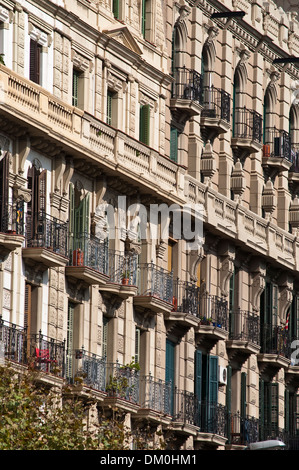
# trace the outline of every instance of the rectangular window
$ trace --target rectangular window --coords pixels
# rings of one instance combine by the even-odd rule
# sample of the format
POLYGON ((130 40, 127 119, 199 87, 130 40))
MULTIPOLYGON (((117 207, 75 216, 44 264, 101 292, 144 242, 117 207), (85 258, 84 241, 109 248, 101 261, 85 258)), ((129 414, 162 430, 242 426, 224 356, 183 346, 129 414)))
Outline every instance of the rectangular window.
POLYGON ((277 436, 278 430, 278 383, 265 382, 262 378, 260 381, 259 405, 260 415, 260 440, 264 440, 270 436, 277 436))
POLYGON ((29 76, 30 80, 38 84, 41 84, 41 58, 42 46, 32 39, 30 41, 30 64, 29 71, 30 75, 29 76))
POLYGON ((140 108, 140 123, 139 136, 139 140, 143 143, 147 145, 149 145, 150 138, 150 106, 148 105, 142 105, 140 108))
POLYGON ((246 417, 247 403, 246 399, 247 393, 246 395, 247 380, 247 376, 245 372, 242 372, 241 375, 241 399, 240 412, 241 418, 245 418, 246 417))

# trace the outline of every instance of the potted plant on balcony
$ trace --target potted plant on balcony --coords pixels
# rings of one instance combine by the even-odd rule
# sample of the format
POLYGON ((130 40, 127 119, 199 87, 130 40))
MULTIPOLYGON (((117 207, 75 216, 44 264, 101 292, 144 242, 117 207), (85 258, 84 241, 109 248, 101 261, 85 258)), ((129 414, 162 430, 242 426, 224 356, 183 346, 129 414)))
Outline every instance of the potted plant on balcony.
POLYGON ((203 325, 211 325, 212 323, 212 318, 208 318, 204 316, 205 317, 200 317, 200 324, 203 325))
POLYGON ((122 284, 125 285, 129 285, 130 273, 130 272, 131 271, 127 270, 122 273, 122 284))

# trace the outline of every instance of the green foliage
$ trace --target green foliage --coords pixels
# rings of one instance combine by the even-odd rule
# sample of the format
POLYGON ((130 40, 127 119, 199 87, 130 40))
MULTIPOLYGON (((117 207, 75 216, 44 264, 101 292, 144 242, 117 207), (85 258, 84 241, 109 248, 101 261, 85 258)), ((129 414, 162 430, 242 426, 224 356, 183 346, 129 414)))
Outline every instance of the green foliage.
MULTIPOLYGON (((156 432, 149 433, 140 427, 130 431, 126 425, 126 412, 114 407, 101 409, 97 402, 85 394, 83 399, 80 394, 81 386, 77 384, 73 386, 68 384, 63 387, 51 387, 41 380, 40 372, 29 369, 18 373, 12 366, 0 366, 0 450, 122 450, 127 450, 132 448, 145 449, 158 442, 160 447, 160 438, 156 432)), ((133 362, 126 367, 135 370, 139 366, 133 362)))
POLYGON ((9 367, 0 367, 0 450, 69 450, 76 449, 80 450, 97 448, 98 444, 97 435, 93 436, 85 427, 85 405, 74 395, 69 395, 65 399, 57 390, 48 388, 40 382, 35 372, 30 371, 19 374, 9 367))
POLYGON ((4 58, 3 59, 4 55, 5 54, 0 54, 0 64, 1 64, 5 65, 4 58))

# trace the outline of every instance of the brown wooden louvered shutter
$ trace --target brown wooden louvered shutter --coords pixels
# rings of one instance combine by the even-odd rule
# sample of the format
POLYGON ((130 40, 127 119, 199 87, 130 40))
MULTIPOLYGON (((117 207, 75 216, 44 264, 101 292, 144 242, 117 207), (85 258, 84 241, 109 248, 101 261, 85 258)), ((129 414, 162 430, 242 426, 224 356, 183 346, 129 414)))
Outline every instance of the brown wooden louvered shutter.
POLYGON ((26 281, 25 286, 25 296, 24 315, 24 326, 27 330, 27 334, 30 334, 31 328, 31 309, 32 301, 31 303, 32 295, 32 286, 28 283, 26 281))
POLYGON ((9 210, 8 206, 9 190, 9 156, 8 152, 6 152, 0 162, 0 180, 1 184, 0 189, 0 230, 3 232, 7 231, 8 227, 8 220, 9 210))
POLYGON ((38 84, 40 84, 40 77, 41 55, 41 47, 37 42, 32 39, 30 41, 30 77, 29 75, 30 80, 38 84))
POLYGON ((35 178, 36 171, 35 167, 31 167, 28 171, 27 177, 28 181, 28 187, 31 191, 31 198, 27 205, 26 226, 26 238, 27 242, 32 239, 34 232, 34 219, 35 197, 35 193, 36 193, 35 189, 36 177, 35 178))
POLYGON ((44 214, 45 214, 46 210, 46 180, 47 172, 48 171, 44 170, 38 175, 38 193, 37 208, 39 215, 44 214))

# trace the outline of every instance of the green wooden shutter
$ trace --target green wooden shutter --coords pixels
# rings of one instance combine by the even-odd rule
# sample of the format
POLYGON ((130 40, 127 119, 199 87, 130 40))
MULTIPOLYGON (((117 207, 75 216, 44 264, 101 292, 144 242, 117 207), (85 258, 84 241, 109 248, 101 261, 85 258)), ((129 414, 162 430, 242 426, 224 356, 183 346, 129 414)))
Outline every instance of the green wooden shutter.
POLYGON ((106 120, 107 124, 111 125, 112 123, 112 105, 113 93, 109 90, 108 89, 107 96, 107 111, 106 109, 107 115, 106 120))
POLYGON ((175 162, 177 162, 178 158, 178 129, 171 127, 170 134, 170 159, 175 162))
POLYGON ((71 302, 69 302, 68 305, 67 329, 67 341, 66 370, 67 378, 72 378, 73 370, 72 371, 73 362, 73 358, 74 346, 73 342, 74 322, 74 304, 71 302))
POLYGON ((140 332, 141 334, 140 328, 137 328, 136 326, 135 333, 135 363, 138 364, 140 363, 140 332))
POLYGON ((78 105, 78 92, 79 74, 80 74, 79 71, 75 70, 73 70, 72 85, 72 105, 77 107, 78 105))
POLYGON ((146 29, 146 0, 141 0, 141 30, 143 37, 145 37, 146 29))
POLYGON ((269 393, 270 403, 269 412, 272 414, 269 416, 269 420, 271 424, 271 429, 273 433, 274 436, 277 435, 278 427, 278 383, 272 383, 270 384, 269 385, 269 393))
POLYGON ((229 364, 227 367, 227 376, 226 395, 226 405, 228 413, 231 413, 232 397, 232 368, 229 364))
POLYGON ((246 416, 247 405, 246 398, 247 377, 247 374, 244 372, 242 372, 241 375, 241 399, 240 410, 241 418, 245 418, 246 416))
POLYGON ((286 432, 290 432, 290 393, 288 389, 286 389, 285 392, 285 407, 284 411, 285 417, 285 430, 286 432))
POLYGON ((8 229, 9 225, 9 213, 8 209, 9 191, 9 155, 7 151, 0 162, 0 227, 1 227, 0 231, 4 232, 8 229))
POLYGON ((278 322, 278 286, 275 284, 273 284, 272 287, 272 322, 273 326, 277 326, 278 322))
POLYGON ((143 143, 149 145, 150 122, 150 106, 148 105, 142 105, 140 108, 140 130, 139 134, 140 134, 139 140, 143 143))
POLYGON ((107 358, 107 348, 108 330, 108 318, 104 317, 103 317, 102 336, 102 356, 106 358, 107 358))
POLYGON ((264 440, 265 422, 265 399, 264 401, 265 393, 265 384, 263 379, 259 379, 259 414, 260 430, 260 434, 259 438, 260 440, 264 440))
POLYGON ((174 391, 175 369, 174 370, 175 364, 175 344, 171 341, 167 339, 166 342, 166 355, 165 376, 165 380, 167 384, 171 383, 171 387, 170 394, 171 392, 170 403, 170 412, 172 415, 173 411, 174 398, 173 395, 174 391))
POLYGON ((202 353, 200 350, 196 350, 195 353, 195 394, 199 402, 201 402, 202 398, 202 353))
POLYGON ((116 19, 119 19, 119 0, 113 0, 113 14, 116 19))
POLYGON ((211 403, 217 403, 218 401, 218 356, 208 356, 208 363, 209 361, 208 370, 208 375, 209 373, 208 382, 209 391, 208 396, 208 401, 211 403))

